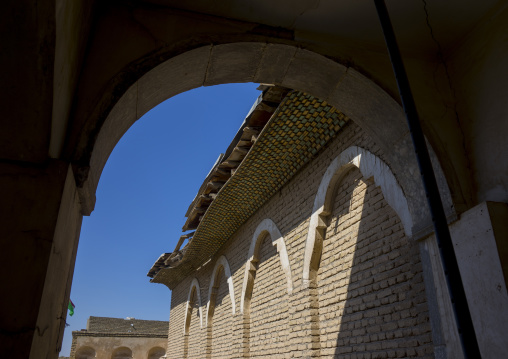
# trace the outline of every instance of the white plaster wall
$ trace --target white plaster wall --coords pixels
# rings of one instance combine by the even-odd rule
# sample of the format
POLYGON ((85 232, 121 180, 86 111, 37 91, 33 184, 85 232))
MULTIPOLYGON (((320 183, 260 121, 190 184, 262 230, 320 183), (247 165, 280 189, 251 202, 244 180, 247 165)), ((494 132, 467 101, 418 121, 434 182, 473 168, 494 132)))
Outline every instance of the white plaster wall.
MULTIPOLYGON (((493 228, 487 205, 484 201, 479 205, 462 214, 461 219, 450 226, 450 230, 467 298, 481 353, 483 358, 505 358, 508 352, 508 294, 497 249, 493 228)), ((433 265, 444 334, 446 339, 449 358, 461 358, 452 311, 448 296, 438 252, 435 243, 435 236, 428 238, 431 257, 433 265)))

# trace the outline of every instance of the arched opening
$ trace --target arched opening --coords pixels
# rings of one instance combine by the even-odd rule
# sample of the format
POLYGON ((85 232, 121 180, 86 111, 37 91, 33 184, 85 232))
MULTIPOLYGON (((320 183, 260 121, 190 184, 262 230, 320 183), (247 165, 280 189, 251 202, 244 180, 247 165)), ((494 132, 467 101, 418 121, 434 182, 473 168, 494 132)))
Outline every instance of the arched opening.
POLYGON ((155 348, 151 348, 149 352, 148 351, 147 359, 159 359, 165 355, 165 351, 163 348, 159 347, 153 347, 155 348))
MULTIPOLYGON (((95 190, 103 168, 106 161, 117 142, 132 124, 150 109, 168 98, 197 87, 219 84, 244 82, 270 83, 305 92, 325 100, 350 118, 372 137, 379 147, 383 149, 395 171, 400 174, 399 180, 403 188, 407 188, 409 206, 414 214, 416 223, 430 223, 429 213, 415 208, 426 208, 425 196, 421 184, 405 169, 416 166, 402 109, 394 99, 373 82, 355 70, 313 52, 287 45, 256 43, 252 42, 218 45, 198 48, 177 56, 159 65, 147 73, 131 86, 114 106, 101 126, 96 139, 82 138, 81 143, 88 143, 88 148, 94 148, 89 155, 90 171, 83 185, 79 189, 85 213, 92 210, 95 202, 95 190), (193 73, 192 79, 187 75, 193 73)), ((437 167, 437 174, 442 190, 445 208, 454 213, 453 206, 445 178, 441 170, 437 167)))
MULTIPOLYGON (((111 107, 102 98, 101 92, 111 92, 112 104, 139 75, 157 63, 157 57, 162 61, 176 54, 185 55, 190 48, 202 46, 209 52, 208 61, 203 61, 202 84, 220 83, 232 73, 241 74, 236 78, 246 81, 253 79, 276 77, 265 72, 283 74, 276 81, 282 82, 294 75, 293 60, 312 63, 312 58, 305 58, 306 52, 295 48, 312 49, 332 58, 345 59, 372 76, 367 77, 384 84, 389 91, 395 92, 386 57, 381 48, 379 31, 363 15, 373 14, 358 8, 344 8, 353 11, 331 12, 320 6, 300 12, 300 8, 290 8, 295 19, 289 19, 281 30, 257 23, 268 21, 258 15, 266 11, 266 4, 253 8, 254 16, 233 10, 227 12, 228 16, 217 18, 217 10, 185 13, 184 18, 197 16, 200 24, 209 22, 218 25, 219 29, 207 32, 208 26, 197 26, 198 37, 187 33, 184 37, 174 36, 180 22, 180 11, 169 8, 169 18, 175 17, 178 21, 167 21, 166 16, 158 16, 159 6, 152 4, 143 4, 140 15, 138 5, 130 3, 120 11, 103 11, 84 5, 58 7, 50 6, 29 21, 34 26, 24 26, 31 35, 25 39, 27 44, 37 37, 39 43, 49 43, 37 56, 24 56, 34 62, 29 65, 24 61, 18 62, 18 69, 31 69, 26 78, 36 79, 37 86, 24 86, 21 82, 12 88, 27 88, 26 97, 34 99, 36 107, 26 106, 38 130, 39 124, 51 122, 52 113, 56 121, 65 122, 57 131, 65 134, 67 121, 71 132, 85 132, 78 142, 61 135, 58 142, 68 144, 64 154, 55 161, 45 156, 48 131, 29 131, 43 134, 36 139, 42 142, 34 151, 33 159, 24 158, 25 149, 17 153, 16 148, 9 149, 15 156, 5 158, 9 161, 20 161, 36 165, 46 162, 59 162, 63 166, 49 170, 55 173, 58 180, 69 184, 71 195, 59 198, 63 185, 55 184, 55 203, 52 218, 40 219, 40 228, 52 225, 41 242, 38 229, 33 227, 30 242, 51 243, 40 256, 40 263, 33 263, 34 275, 27 288, 35 288, 34 295, 18 295, 19 298, 29 298, 35 309, 20 326, 6 331, 26 336, 19 328, 40 328, 33 336, 33 353, 44 353, 58 346, 61 329, 65 321, 61 314, 63 305, 67 304, 68 290, 65 283, 71 282, 74 253, 81 221, 80 212, 89 213, 95 189, 87 185, 90 154, 94 147, 96 137, 111 107), (233 57, 225 50, 237 47, 249 54, 251 61, 240 65, 250 70, 241 71, 236 67, 222 61, 233 57), (337 18, 332 15, 339 13, 346 19, 353 15, 361 15, 353 28, 344 25, 341 31, 326 31, 337 18), (38 35, 29 29, 48 22, 52 25, 38 35), (254 48, 247 44, 224 44, 231 41, 259 41, 254 48), (132 27, 125 24, 132 24, 136 34, 142 33, 130 42, 131 32, 123 30, 132 27), (71 186, 75 181, 79 190, 82 201, 76 200, 76 186, 71 186), (74 119, 80 115, 85 119, 91 118, 92 124, 74 119), (259 67, 259 63, 272 63, 272 69, 259 67), (56 212, 72 214, 62 219, 56 212), (58 237, 71 238, 68 245, 58 237), (135 11, 144 21, 131 16, 135 11), (58 257, 61 253, 65 253, 61 265, 58 257), (372 37, 363 37, 365 31, 371 33, 372 37), (109 31, 114 25, 119 25, 116 31, 109 31), (54 97, 54 105, 50 104, 52 93, 54 97), (80 111, 84 107, 88 107, 88 111, 80 111), (223 27, 230 29, 222 33, 223 27), (64 273, 55 277, 54 273, 64 273), (98 77, 93 76, 96 69, 98 77), (89 86, 90 90, 81 90, 89 86)), ((454 139, 442 146, 440 160, 447 162, 447 179, 456 186, 451 190, 455 198, 463 196, 461 212, 484 199, 506 201, 506 194, 496 181, 506 182, 506 177, 490 176, 500 172, 491 168, 504 168, 493 161, 488 161, 489 155, 503 137, 501 131, 493 138, 488 134, 497 128, 498 110, 502 109, 502 81, 495 71, 502 66, 504 52, 498 54, 493 50, 482 53, 486 61, 479 61, 475 58, 469 63, 456 69, 450 65, 450 76, 434 76, 437 81, 426 81, 434 74, 448 71, 446 62, 435 59, 436 44, 444 50, 451 65, 459 63, 461 58, 469 58, 482 48, 484 37, 494 38, 491 49, 497 49, 504 28, 499 26, 507 16, 501 5, 492 3, 481 7, 468 7, 465 15, 454 25, 442 20, 447 18, 446 14, 453 11, 453 6, 438 7, 433 13, 440 19, 439 23, 449 29, 440 40, 429 35, 436 24, 430 26, 428 9, 411 12, 421 26, 405 34, 403 50, 408 52, 413 71, 424 84, 418 87, 417 95, 422 99, 428 116, 437 115, 428 125, 430 134, 439 128, 449 129, 431 137, 439 137, 445 142, 448 134, 454 139), (497 93, 499 107, 492 107, 488 99, 497 93), (450 169, 458 157, 458 170, 450 169), (447 158, 445 148, 456 154, 447 158), (424 41, 424 47, 412 37, 418 33, 416 39, 424 41), (496 14, 489 23, 488 13, 496 14), (479 181, 480 177, 487 177, 487 181, 479 181), (476 136, 477 130, 481 132, 481 136, 476 136), (440 119, 439 112, 445 112, 440 119), (440 104, 432 104, 437 99, 440 104), (488 118, 487 125, 482 120, 488 118), (482 176, 482 168, 487 170, 482 176)), ((23 240, 11 240, 21 244, 6 255, 22 253, 6 266, 14 267, 25 254, 23 240)), ((425 225, 428 216, 423 209, 420 213, 414 211, 414 223, 425 225)), ((401 179, 401 185, 409 196, 424 197, 408 185, 408 181, 401 179)), ((357 86, 352 93, 341 94, 345 103, 364 93, 357 86)), ((405 152, 395 139, 392 143, 397 156, 405 152)), ((32 333, 24 340, 24 351, 31 347, 32 333)), ((25 229, 17 225, 13 228, 20 233, 20 237, 27 235, 25 229)), ((18 103, 23 97, 16 90, 11 97, 18 103)), ((21 184, 19 190, 28 194, 29 189, 35 187, 21 184)), ((346 84, 351 79, 348 75, 349 68, 340 80, 346 84)), ((417 21, 406 21, 406 29, 413 29, 417 21)), ((319 78, 324 81, 338 74, 333 72, 319 78)), ((29 141, 20 141, 21 147, 32 148, 29 141)), ((41 182, 36 192, 44 192, 45 184, 41 182)), ((408 197, 409 206, 413 211, 415 200, 408 197)), ((341 92, 340 85, 334 84, 332 92, 341 92)), ((17 46, 14 41, 13 49, 25 49, 31 46, 17 46)), ((400 144, 407 139, 405 133, 400 133, 400 144)), ((272 23, 278 23, 279 16, 271 18, 272 23)), ((16 304, 16 295, 12 295, 11 304, 16 304)), ((17 292, 17 284, 13 280, 11 286, 17 292)), ((14 195, 12 203, 21 202, 14 195)), ((17 134, 12 140, 18 140, 22 137, 17 134)), ((12 131, 17 132, 18 120, 12 131)), ((381 133, 387 128, 377 127, 381 133)), ((392 132, 389 127, 387 131, 389 137, 392 132)), ((180 84, 189 83, 186 78, 180 84)), ((356 116, 348 113, 356 122, 356 116)), ((16 217, 23 218, 15 210, 16 217)), ((308 79, 301 76, 302 83, 308 79)), ((31 206, 23 204, 19 208, 31 206)), ((19 300, 21 309, 24 303, 19 300)), ((113 10, 116 6, 106 7, 113 10)), ((403 166, 409 165, 402 160, 403 166)))
POLYGON ((244 357, 264 357, 274 355, 282 355, 284 351, 284 344, 290 331, 288 313, 289 296, 292 292, 293 287, 290 264, 284 240, 273 220, 265 219, 259 224, 254 233, 248 255, 248 259, 245 265, 245 271, 241 301, 241 311, 244 316, 244 357))
MULTIPOLYGON (((180 236, 181 221, 175 221, 175 225, 167 225, 174 219, 183 217, 182 207, 189 204, 203 178, 220 153, 235 134, 248 110, 259 94, 256 84, 235 84, 196 89, 180 95, 161 105, 132 127, 117 146, 105 168, 98 191, 99 198, 95 212, 90 218, 85 216, 74 276, 75 280, 71 297, 80 310, 67 321, 72 325, 66 330, 63 353, 70 348, 71 331, 85 328, 80 315, 97 315, 92 309, 107 296, 109 300, 100 306, 105 316, 109 316, 107 309, 117 302, 130 307, 123 315, 132 315, 139 319, 168 320, 170 307, 169 303, 170 293, 165 286, 151 284, 144 274, 150 267, 157 255, 172 248, 171 241, 180 236), (221 111, 221 118, 211 124, 210 115, 220 113, 224 98, 234 99, 236 103, 221 111), (193 150, 186 148, 190 138, 199 141, 202 146, 192 156, 193 150), (184 171, 187 177, 176 178, 175 174, 185 166, 191 167, 184 171), (171 130, 184 135, 175 137, 170 142, 171 130), (115 274, 115 283, 101 273, 115 274), (180 118, 189 117, 177 124, 169 116, 180 118), (128 258, 127 265, 123 266, 121 257, 128 258), (139 241, 140 235, 146 237, 146 241, 139 241), (178 108, 183 108, 181 117, 178 108), (130 308, 135 309, 137 313, 133 313, 130 308), (117 286, 118 290, 109 290, 117 286)), ((200 294, 202 306, 206 305, 208 287, 200 294)), ((204 338, 198 345, 202 348, 206 345, 205 329, 200 335, 204 338)), ((199 312, 193 311, 191 327, 191 342, 195 316, 199 312)), ((183 321, 179 319, 178 331, 183 332, 183 321)))
MULTIPOLYGON (((380 146, 387 148, 397 143, 396 151, 390 153, 386 156, 403 160, 394 162, 393 167, 402 166, 402 163, 412 163, 411 148, 400 138, 405 138, 405 126, 400 108, 395 101, 371 81, 352 69, 346 69, 341 65, 323 57, 305 50, 298 50, 286 45, 267 45, 263 56, 271 56, 271 51, 291 52, 284 69, 287 77, 282 80, 270 81, 272 74, 259 75, 257 71, 255 76, 246 78, 251 80, 278 83, 297 89, 311 89, 311 93, 318 94, 351 115, 356 123, 379 140, 380 146), (305 79, 309 74, 316 75, 314 79, 317 83, 301 81, 305 73, 305 79), (389 135, 382 136, 374 129, 382 125, 389 135), (349 92, 352 88, 355 93, 353 98, 349 92), (394 122, 386 123, 387 118, 394 122), (334 82, 329 79, 341 79, 334 82), (324 74, 323 68, 329 69, 324 74)), ((134 121, 150 108, 166 98, 198 86, 207 85, 206 81, 193 84, 178 79, 179 74, 174 71, 179 66, 194 66, 195 62, 186 60, 201 60, 203 56, 210 60, 204 52, 197 49, 173 59, 152 70, 130 88, 109 114, 100 130, 91 154, 89 176, 79 189, 81 196, 81 203, 88 204, 85 208, 92 208, 94 200, 90 195, 94 193, 103 167, 112 149, 118 140, 134 121), (159 81, 165 76, 171 76, 175 81, 159 81), (145 93, 150 95, 140 95, 145 93)), ((421 208, 423 196, 419 185, 408 175, 403 174, 400 181, 402 186, 413 189, 408 196, 408 206, 413 209, 417 207, 421 208)), ((225 82, 248 81, 242 74, 228 71, 228 75, 220 80, 225 82)), ((426 223, 429 215, 424 211, 415 211, 418 223, 426 223)), ((452 199, 446 196, 449 192, 445 191, 445 202, 452 199)), ((240 58, 244 59, 245 53, 238 52, 240 58)), ((252 44, 242 44, 246 49, 252 44)), ((261 63, 257 66, 268 66, 261 63)))
POLYGON ((231 346, 229 342, 233 328, 232 327, 232 317, 235 313, 235 307, 233 283, 229 264, 223 255, 217 261, 211 276, 206 318, 207 332, 207 339, 206 358, 227 358, 231 357, 231 346))
POLYGON ((112 354, 111 359, 132 359, 132 351, 130 348, 126 347, 119 347, 114 350, 112 354))
POLYGON ((96 350, 89 346, 84 346, 79 348, 78 348, 75 355, 75 359, 91 359, 96 357, 96 350))

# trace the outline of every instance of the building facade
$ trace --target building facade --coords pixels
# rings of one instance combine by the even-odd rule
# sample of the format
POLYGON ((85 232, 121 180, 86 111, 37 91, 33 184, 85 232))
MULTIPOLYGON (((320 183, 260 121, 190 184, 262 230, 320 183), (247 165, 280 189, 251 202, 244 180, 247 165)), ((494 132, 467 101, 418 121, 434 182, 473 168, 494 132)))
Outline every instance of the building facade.
POLYGON ((159 359, 164 357, 166 350, 168 323, 164 321, 142 320, 131 318, 121 319, 123 318, 95 317, 91 316, 87 322, 87 328, 80 331, 74 331, 70 357, 72 359, 89 359, 93 358, 112 359, 159 359))
MULTIPOLYGON (((149 273, 153 282, 166 284, 172 291, 171 314, 167 358, 289 358, 300 357, 341 358, 459 358, 463 355, 444 280, 435 238, 429 230, 419 230, 411 205, 415 195, 408 190, 420 180, 414 167, 399 169, 370 136, 351 120, 324 101, 303 93, 293 91, 287 94, 264 127, 252 139, 253 143, 245 157, 233 164, 227 153, 211 172, 196 198, 213 194, 214 175, 232 168, 232 174, 191 229, 196 229, 185 247, 160 257, 149 273)), ((481 352, 485 358, 503 357, 508 343, 500 334, 507 326, 503 319, 508 301, 498 248, 502 248, 501 224, 495 217, 506 209, 494 203, 483 203, 460 218, 453 217, 454 209, 449 212, 452 234, 465 287, 478 287, 467 292, 481 352), (490 275, 479 280, 475 268, 488 266, 490 275), (498 329, 483 327, 484 320, 498 329), (478 235, 482 242, 479 254, 478 235)), ((441 181, 444 204, 451 204, 450 194, 445 182, 441 181)), ((203 202, 195 200, 187 213, 190 219, 195 208, 204 209, 203 202)), ((229 147, 245 147, 245 135, 229 147)), ((435 167, 438 178, 443 177, 440 168, 435 167)), ((239 130, 250 134, 251 126, 239 130)), ((249 117, 246 122, 256 121, 249 117)))

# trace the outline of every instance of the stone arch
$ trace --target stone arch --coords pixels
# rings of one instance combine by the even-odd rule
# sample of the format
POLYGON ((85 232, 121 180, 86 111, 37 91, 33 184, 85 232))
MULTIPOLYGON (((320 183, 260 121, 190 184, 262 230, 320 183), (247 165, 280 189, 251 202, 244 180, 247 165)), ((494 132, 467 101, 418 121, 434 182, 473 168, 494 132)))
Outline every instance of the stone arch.
POLYGON ((192 307, 191 301, 197 299, 198 308, 199 312, 200 320, 200 327, 203 327, 203 318, 200 293, 200 287, 197 278, 194 278, 191 283, 186 304, 185 316, 184 325, 184 334, 188 333, 190 322, 190 315, 191 315, 190 311, 192 307), (194 294, 197 298, 192 298, 194 294))
POLYGON ((280 262, 287 279, 287 288, 288 294, 291 294, 293 289, 293 284, 290 264, 284 239, 274 222, 270 219, 266 218, 257 227, 252 238, 246 263, 241 298, 241 313, 244 313, 244 310, 247 297, 252 294, 252 288, 254 283, 254 279, 252 273, 257 270, 257 262, 259 254, 259 249, 260 245, 266 234, 270 235, 272 245, 276 247, 280 257, 280 262))
POLYGON ((221 270, 223 270, 228 284, 229 292, 232 305, 232 314, 234 315, 236 311, 235 308, 235 301, 233 279, 231 275, 230 267, 228 262, 225 256, 221 255, 218 259, 212 272, 212 275, 210 281, 208 299, 206 311, 206 324, 208 327, 210 318, 214 304, 214 290, 218 285, 219 274, 221 274, 221 270))
MULTIPOLYGON (((103 117, 92 125, 94 136, 89 136, 90 132, 84 131, 75 152, 78 189, 83 214, 90 214, 94 207, 96 190, 104 165, 118 141, 134 122, 150 109, 165 100, 180 93, 202 86, 240 82, 255 82, 276 84, 311 94, 324 100, 341 111, 364 130, 382 151, 405 194, 413 225, 412 231, 416 238, 432 232, 432 223, 421 182, 415 175, 418 170, 402 108, 392 97, 372 80, 358 71, 314 52, 291 45, 250 42, 203 46, 179 54, 148 71, 129 87, 115 104, 102 104, 109 112, 96 111, 103 117)), ((446 179, 435 155, 430 148, 432 159, 446 214, 451 217, 456 216, 451 192, 458 204, 465 203, 457 175, 449 165, 446 179), (454 187, 449 191, 447 179, 454 187)), ((441 162, 448 163, 446 152, 441 151, 441 162)), ((310 266, 311 255, 304 271, 310 266)), ((210 309, 207 304, 207 318, 210 309)))
POLYGON ((96 353, 95 349, 89 346, 85 346, 78 348, 75 355, 75 359, 89 359, 94 358, 96 357, 96 353))
POLYGON ((365 178, 373 178, 376 185, 380 187, 386 201, 395 211, 401 220, 406 235, 411 238, 413 222, 406 197, 391 170, 381 159, 365 149, 355 146, 351 146, 334 159, 324 174, 317 192, 315 198, 307 236, 304 255, 302 280, 305 286, 309 286, 310 282, 314 281, 321 256, 324 234, 327 227, 327 218, 330 214, 330 208, 336 193, 337 185, 348 171, 353 167, 357 167, 365 178))
POLYGON ((165 351, 162 347, 154 347, 150 349, 147 355, 147 359, 159 359, 164 356, 166 352, 165 351))
POLYGON ((123 346, 125 347, 119 347, 114 350, 112 354, 111 359, 131 359, 132 357, 132 351, 130 348, 123 346))
MULTIPOLYGON (((93 210, 97 185, 104 166, 115 145, 132 124, 149 110, 170 97, 198 87, 229 83, 247 82, 270 83, 309 93, 326 101, 341 111, 367 132, 384 151, 395 172, 400 174, 399 181, 406 192, 413 219, 422 228, 431 224, 430 214, 427 208, 421 181, 415 181, 413 173, 418 172, 407 127, 401 106, 388 94, 371 80, 354 69, 327 58, 319 54, 290 45, 250 42, 203 46, 183 53, 160 64, 146 73, 133 84, 113 107, 100 127, 96 129, 98 136, 92 139, 84 138, 79 141, 92 151, 89 155, 89 171, 85 181, 78 187, 84 214, 88 214, 93 210)), ((443 202, 449 213, 455 211, 445 178, 440 168, 436 168, 439 186, 443 189, 443 202)))

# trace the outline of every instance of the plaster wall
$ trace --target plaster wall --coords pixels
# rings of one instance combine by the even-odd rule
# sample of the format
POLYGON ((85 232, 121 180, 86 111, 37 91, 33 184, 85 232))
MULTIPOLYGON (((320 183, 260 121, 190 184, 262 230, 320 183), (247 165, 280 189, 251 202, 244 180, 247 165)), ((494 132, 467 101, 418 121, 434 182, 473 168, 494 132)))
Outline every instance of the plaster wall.
POLYGON ((506 100, 508 96, 508 74, 505 60, 508 55, 508 5, 504 2, 488 13, 483 22, 478 25, 454 50, 447 55, 448 68, 450 73, 457 104, 456 108, 462 128, 466 137, 466 141, 464 145, 468 150, 471 169, 475 180, 477 192, 477 203, 484 201, 508 202, 508 143, 506 136, 508 129, 508 104, 506 100))
MULTIPOLYGON (((508 330, 508 295, 498 248, 498 241, 506 242, 506 236, 496 236, 495 228, 508 219, 506 205, 488 202, 483 202, 463 214, 459 220, 450 226, 450 230, 466 294, 482 357, 487 358, 502 358, 508 350, 508 345, 505 334, 508 330)), ((449 298, 435 241, 435 236, 431 236, 426 245, 432 258, 436 282, 436 291, 440 304, 441 318, 447 342, 449 342, 448 355, 451 358, 461 357, 456 353, 461 351, 453 327, 455 326, 452 312, 449 303, 449 298)))
POLYGON ((14 276, 12 270, 4 270, 0 276, 3 293, 18 293, 17 295, 3 296, 4 314, 0 316, 0 340, 3 344, 4 356, 29 358, 31 350, 35 353, 53 358, 58 355, 59 338, 62 334, 65 321, 65 306, 67 302, 81 220, 80 210, 76 195, 75 183, 68 164, 62 161, 52 160, 43 166, 20 166, 5 162, 0 164, 0 195, 3 204, 0 208, 0 216, 4 221, 2 227, 4 233, 0 251, 0 262, 8 268, 19 268, 20 272, 14 276), (27 274, 20 282, 21 273, 27 274), (35 348, 31 349, 32 343, 38 343, 35 348))
MULTIPOLYGON (((73 272, 82 220, 81 209, 72 171, 69 165, 57 219, 45 281, 36 327, 37 331, 34 336, 31 347, 30 358, 40 358, 42 353, 47 353, 45 357, 50 358, 56 353, 52 352, 52 343, 61 343, 63 337, 67 312, 66 305, 69 301, 73 272), (65 281, 61 280, 62 273, 68 274, 65 281), (54 318, 58 318, 58 325, 54 325, 54 318)), ((61 346, 56 346, 56 352, 60 352, 61 346)))

